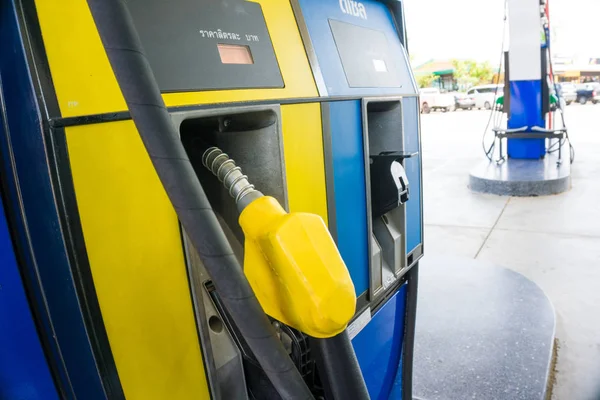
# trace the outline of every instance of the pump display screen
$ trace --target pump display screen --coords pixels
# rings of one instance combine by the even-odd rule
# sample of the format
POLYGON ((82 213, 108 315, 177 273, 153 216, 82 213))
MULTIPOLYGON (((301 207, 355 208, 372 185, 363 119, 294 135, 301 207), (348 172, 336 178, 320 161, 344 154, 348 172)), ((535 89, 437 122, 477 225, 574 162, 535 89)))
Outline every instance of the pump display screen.
POLYGON ((357 88, 380 88, 401 87, 401 81, 394 62, 390 55, 390 49, 385 34, 380 31, 359 26, 348 23, 330 19, 329 23, 349 86, 357 88))
POLYGON ((221 61, 224 64, 254 64, 250 50, 248 46, 221 44, 217 45, 221 61))
POLYGON ((255 2, 240 0, 217 1, 213 0, 127 0, 126 4, 129 9, 151 67, 162 92, 174 92, 229 89, 266 88, 282 88, 284 84, 261 6, 255 2))

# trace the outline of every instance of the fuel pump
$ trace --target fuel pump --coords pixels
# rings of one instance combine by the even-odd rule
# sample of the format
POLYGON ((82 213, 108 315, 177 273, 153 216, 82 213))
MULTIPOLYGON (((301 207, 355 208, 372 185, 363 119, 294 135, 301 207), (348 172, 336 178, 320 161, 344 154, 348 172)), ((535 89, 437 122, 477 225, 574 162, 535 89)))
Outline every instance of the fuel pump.
POLYGON ((508 36, 510 40, 508 51, 504 53, 504 93, 497 93, 496 106, 491 112, 488 124, 493 120, 495 125, 491 130, 493 141, 488 138, 488 127, 486 127, 482 141, 486 159, 471 171, 469 188, 473 191, 500 195, 523 196, 538 196, 558 194, 569 190, 571 186, 571 164, 574 160, 574 150, 571 144, 557 88, 554 81, 551 57, 548 0, 532 0, 518 1, 508 0, 505 5, 505 30, 508 23, 508 36), (507 114, 506 126, 502 126, 502 112, 507 114))
POLYGON ((60 398, 111 399, 215 398, 232 399, 360 399, 393 396, 398 387, 410 398, 410 375, 418 260, 423 255, 418 102, 406 54, 401 2, 228 1, 69 1, 60 5, 44 0, 12 0, 2 3, 0 74, 2 85, 2 186, 17 266, 54 388, 46 386, 60 398), (317 24, 326 47, 313 40, 317 24), (359 44, 356 56, 351 51, 352 40, 359 44), (388 339, 372 340, 376 331, 388 339))

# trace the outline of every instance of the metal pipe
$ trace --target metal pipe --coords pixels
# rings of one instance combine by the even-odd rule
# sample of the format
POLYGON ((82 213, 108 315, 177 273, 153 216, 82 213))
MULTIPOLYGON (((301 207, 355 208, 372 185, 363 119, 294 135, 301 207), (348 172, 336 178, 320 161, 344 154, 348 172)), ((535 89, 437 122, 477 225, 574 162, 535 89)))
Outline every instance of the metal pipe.
POLYGON ((248 181, 247 175, 244 175, 240 167, 236 165, 235 161, 229 158, 229 156, 217 147, 210 147, 202 154, 202 164, 209 170, 222 182, 229 193, 235 200, 239 213, 255 199, 264 196, 260 191, 255 190, 255 186, 248 181))

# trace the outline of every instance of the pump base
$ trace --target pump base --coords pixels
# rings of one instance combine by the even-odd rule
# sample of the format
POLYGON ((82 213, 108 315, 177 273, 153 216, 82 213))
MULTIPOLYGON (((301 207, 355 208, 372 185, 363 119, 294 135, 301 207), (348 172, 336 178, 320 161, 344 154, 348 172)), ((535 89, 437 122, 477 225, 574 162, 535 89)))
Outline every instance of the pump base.
POLYGON ((567 191, 571 188, 570 171, 570 166, 568 155, 563 155, 562 163, 558 164, 558 156, 554 154, 549 154, 543 159, 535 160, 509 159, 499 164, 486 160, 478 165, 471 171, 469 179, 469 186, 472 191, 476 192, 509 196, 539 196, 557 194, 567 191))
POLYGON ((414 361, 414 397, 423 400, 460 399, 515 399, 544 400, 551 391, 551 386, 555 355, 555 315, 553 306, 540 288, 531 281, 514 271, 470 259, 451 259, 428 256, 421 261, 414 361))

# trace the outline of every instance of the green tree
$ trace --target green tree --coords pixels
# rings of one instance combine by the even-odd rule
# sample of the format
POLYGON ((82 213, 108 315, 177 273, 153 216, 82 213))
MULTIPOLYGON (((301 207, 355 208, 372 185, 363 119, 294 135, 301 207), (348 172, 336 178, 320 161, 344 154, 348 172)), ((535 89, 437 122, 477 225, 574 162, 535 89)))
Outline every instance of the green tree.
POLYGON ((419 88, 425 88, 430 86, 431 84, 436 78, 437 77, 432 74, 428 75, 424 75, 418 76, 416 78, 419 88))
POLYGON ((478 80, 478 84, 482 84, 491 83, 495 72, 496 72, 489 62, 485 62, 476 64, 475 68, 470 74, 478 80))
POLYGON ((452 64, 454 68, 454 78, 461 89, 467 89, 472 86, 491 83, 495 72, 493 68, 489 62, 479 63, 473 60, 452 60, 452 64))
POLYGON ((459 88, 464 90, 468 88, 477 84, 477 79, 471 75, 471 71, 475 68, 476 62, 472 60, 452 60, 452 63, 454 70, 453 76, 459 88))

